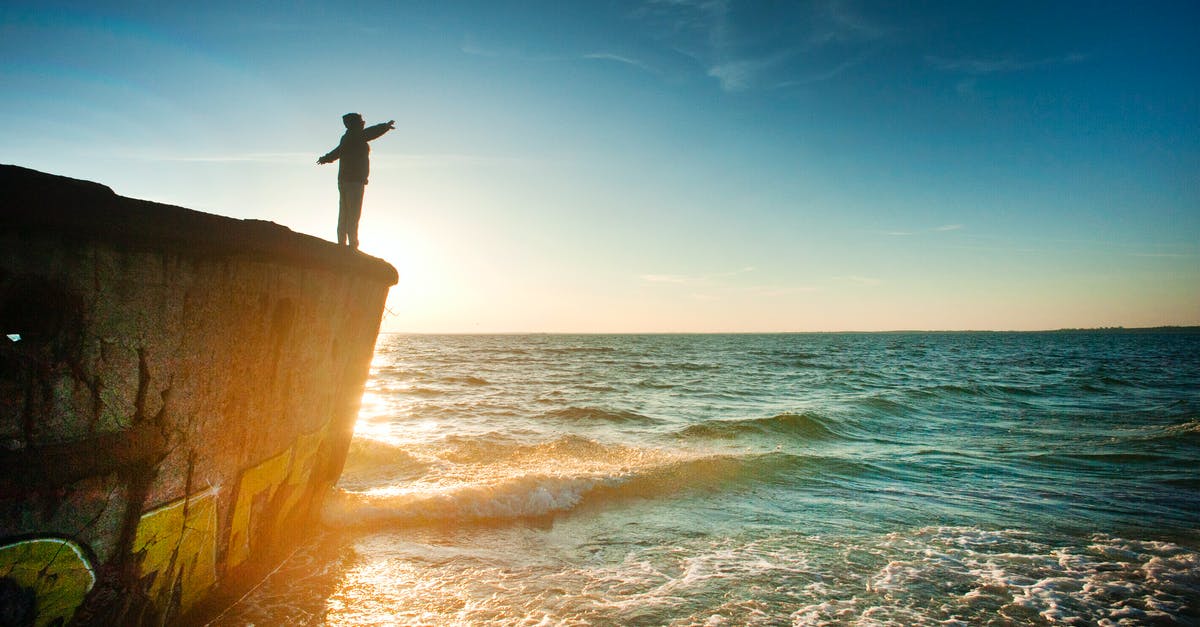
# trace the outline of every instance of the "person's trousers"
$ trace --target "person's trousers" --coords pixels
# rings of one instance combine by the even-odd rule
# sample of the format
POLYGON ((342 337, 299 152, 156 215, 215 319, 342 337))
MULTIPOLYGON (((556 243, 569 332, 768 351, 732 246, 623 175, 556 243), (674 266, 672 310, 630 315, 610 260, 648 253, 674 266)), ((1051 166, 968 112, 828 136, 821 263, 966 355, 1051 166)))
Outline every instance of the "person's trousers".
POLYGON ((352 248, 357 249, 359 244, 358 235, 358 227, 360 219, 365 188, 365 183, 349 181, 338 181, 339 195, 338 244, 347 244, 352 248))

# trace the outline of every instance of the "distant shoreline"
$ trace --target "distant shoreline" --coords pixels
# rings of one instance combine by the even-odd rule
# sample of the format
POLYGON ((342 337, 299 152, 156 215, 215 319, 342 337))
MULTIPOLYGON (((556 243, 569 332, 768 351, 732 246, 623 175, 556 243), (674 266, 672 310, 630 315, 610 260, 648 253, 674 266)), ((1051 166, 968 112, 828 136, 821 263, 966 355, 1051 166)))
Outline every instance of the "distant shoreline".
POLYGON ((728 331, 694 332, 540 332, 533 331, 501 332, 433 332, 381 331, 379 335, 448 336, 602 336, 625 335, 629 336, 738 335, 892 335, 915 334, 1082 334, 1093 333, 1116 334, 1200 334, 1200 325, 1173 325, 1150 327, 1118 327, 1070 328, 1035 330, 914 330, 858 331, 854 330, 836 331, 728 331))

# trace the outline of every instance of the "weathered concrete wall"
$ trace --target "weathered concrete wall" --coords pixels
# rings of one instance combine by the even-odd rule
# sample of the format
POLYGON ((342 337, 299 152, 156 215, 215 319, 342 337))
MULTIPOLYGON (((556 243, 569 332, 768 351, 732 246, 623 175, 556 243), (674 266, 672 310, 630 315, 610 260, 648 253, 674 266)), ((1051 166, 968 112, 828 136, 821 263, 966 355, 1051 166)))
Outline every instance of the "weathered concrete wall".
POLYGON ((39 626, 58 619, 111 624, 162 623, 188 613, 209 598, 234 593, 300 531, 342 469, 389 286, 396 282, 395 270, 384 262, 265 222, 235 220, 117 196, 103 186, 0 165, 0 521, 0 610, 35 611, 39 626))

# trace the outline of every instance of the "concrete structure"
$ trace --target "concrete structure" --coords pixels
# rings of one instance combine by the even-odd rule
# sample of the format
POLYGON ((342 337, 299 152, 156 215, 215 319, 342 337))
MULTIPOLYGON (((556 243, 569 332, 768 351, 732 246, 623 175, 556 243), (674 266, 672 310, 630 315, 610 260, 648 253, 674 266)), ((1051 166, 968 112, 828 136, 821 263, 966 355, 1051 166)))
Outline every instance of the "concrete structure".
POLYGON ((197 616, 238 591, 274 562, 315 513, 344 463, 389 286, 397 281, 396 271, 385 262, 268 222, 236 220, 119 196, 103 185, 0 165, 0 622, 108 624, 161 624, 197 616))

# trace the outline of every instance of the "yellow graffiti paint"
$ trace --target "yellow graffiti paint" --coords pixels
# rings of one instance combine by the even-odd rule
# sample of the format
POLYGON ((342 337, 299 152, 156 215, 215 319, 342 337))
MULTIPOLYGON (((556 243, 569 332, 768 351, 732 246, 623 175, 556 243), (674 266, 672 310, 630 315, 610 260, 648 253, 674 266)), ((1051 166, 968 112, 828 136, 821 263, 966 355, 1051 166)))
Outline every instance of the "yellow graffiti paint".
POLYGON ((215 581, 215 552, 217 533, 217 513, 215 493, 211 490, 206 490, 145 513, 140 517, 132 551, 141 556, 139 568, 143 580, 154 575, 146 594, 165 611, 178 582, 181 593, 178 610, 183 613, 207 593, 215 581))
POLYGON ((0 577, 8 577, 23 587, 32 588, 36 596, 37 612, 35 626, 41 627, 59 620, 68 623, 97 579, 89 562, 80 546, 71 541, 57 538, 38 538, 0 546, 0 577))
POLYGON ((315 459, 321 443, 325 438, 328 428, 328 422, 325 426, 309 434, 302 435, 298 437, 292 448, 293 453, 291 467, 285 483, 289 486, 289 492, 287 498, 280 511, 281 520, 286 519, 302 498, 315 463, 315 459))
POLYGON ((229 545, 226 562, 231 567, 239 565, 249 557, 251 532, 260 529, 254 518, 262 512, 254 512, 255 501, 269 502, 286 479, 293 451, 289 449, 245 471, 241 480, 231 521, 229 545))

